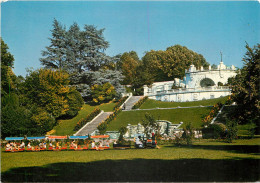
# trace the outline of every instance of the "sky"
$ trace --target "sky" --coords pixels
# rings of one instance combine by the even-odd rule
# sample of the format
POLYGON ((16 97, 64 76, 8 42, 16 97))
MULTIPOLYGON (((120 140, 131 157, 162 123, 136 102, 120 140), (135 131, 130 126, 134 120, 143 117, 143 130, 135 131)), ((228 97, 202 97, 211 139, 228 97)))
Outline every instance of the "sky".
POLYGON ((223 62, 227 65, 234 65, 241 68, 243 65, 242 59, 246 52, 246 42, 252 47, 260 42, 260 3, 256 1, 169 1, 149 1, 144 1, 35 1, 9 1, 1 3, 1 36, 5 42, 9 47, 9 51, 13 54, 15 59, 14 66, 14 71, 16 75, 26 76, 26 68, 30 68, 37 69, 42 67, 39 60, 42 57, 40 52, 50 45, 50 41, 52 25, 54 18, 64 25, 68 28, 76 21, 82 29, 85 24, 90 25, 94 25, 99 29, 105 28, 104 35, 105 39, 110 43, 110 47, 106 50, 106 54, 113 56, 122 53, 132 51, 136 51, 141 59, 147 51, 154 50, 166 50, 166 48, 177 44, 184 46, 202 55, 209 63, 218 65, 220 61, 220 52, 223 52, 223 62))

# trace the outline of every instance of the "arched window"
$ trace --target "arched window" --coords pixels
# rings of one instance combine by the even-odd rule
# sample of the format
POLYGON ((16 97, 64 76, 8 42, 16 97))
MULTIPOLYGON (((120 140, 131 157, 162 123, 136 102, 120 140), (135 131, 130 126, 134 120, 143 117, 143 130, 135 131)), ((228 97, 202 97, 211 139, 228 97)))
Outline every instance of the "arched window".
POLYGON ((200 86, 203 87, 214 86, 215 84, 213 80, 209 78, 205 78, 200 81, 200 86))

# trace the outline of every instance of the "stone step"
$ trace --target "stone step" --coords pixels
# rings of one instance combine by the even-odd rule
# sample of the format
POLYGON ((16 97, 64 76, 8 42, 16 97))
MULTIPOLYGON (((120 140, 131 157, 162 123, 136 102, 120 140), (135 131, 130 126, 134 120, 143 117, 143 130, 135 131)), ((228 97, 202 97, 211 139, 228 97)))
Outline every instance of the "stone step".
POLYGON ((111 114, 113 113, 111 112, 103 112, 102 114, 98 116, 98 117, 87 124, 83 129, 79 130, 76 134, 78 136, 82 136, 90 134, 94 132, 97 128, 99 124, 103 121, 111 114))
POLYGON ((123 108, 123 110, 131 110, 135 103, 137 102, 142 98, 144 97, 142 96, 131 96, 131 97, 125 104, 123 108))

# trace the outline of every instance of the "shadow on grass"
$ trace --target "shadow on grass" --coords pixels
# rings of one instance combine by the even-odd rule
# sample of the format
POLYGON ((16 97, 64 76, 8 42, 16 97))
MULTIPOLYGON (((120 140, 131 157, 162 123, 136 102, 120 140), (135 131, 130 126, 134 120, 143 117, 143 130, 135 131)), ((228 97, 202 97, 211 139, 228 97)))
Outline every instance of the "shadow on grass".
MULTIPOLYGON (((234 153, 243 153, 255 155, 260 155, 260 146, 256 145, 193 145, 189 146, 179 146, 185 148, 198 149, 215 150, 221 150, 228 151, 234 153)), ((177 147, 175 146, 167 146, 168 148, 171 147, 177 147)))
POLYGON ((55 163, 42 167, 26 167, 14 168, 6 172, 2 172, 2 181, 5 182, 87 182, 105 182, 112 181, 123 182, 130 181, 128 182, 138 181, 145 182, 156 181, 154 182, 166 181, 170 182, 175 181, 182 182, 193 181, 205 181, 209 182, 216 181, 220 182, 223 181, 231 181, 233 182, 238 181, 242 182, 246 181, 250 181, 254 182, 259 180, 259 175, 260 167, 259 169, 260 159, 243 159, 234 157, 233 159, 223 160, 195 159, 165 160, 153 159, 113 160, 98 161, 86 163, 78 162, 55 163))

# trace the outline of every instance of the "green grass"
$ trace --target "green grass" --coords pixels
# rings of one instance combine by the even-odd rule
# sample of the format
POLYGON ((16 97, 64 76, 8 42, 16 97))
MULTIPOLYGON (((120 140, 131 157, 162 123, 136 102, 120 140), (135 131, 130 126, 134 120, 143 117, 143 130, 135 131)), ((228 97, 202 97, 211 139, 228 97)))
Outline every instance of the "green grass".
POLYGON ((142 109, 150 109, 159 107, 160 108, 168 108, 181 106, 179 107, 199 106, 201 105, 205 106, 208 106, 213 105, 219 102, 225 103, 224 102, 226 101, 227 97, 221 97, 221 98, 205 100, 190 102, 166 102, 160 101, 149 99, 139 108, 142 109))
POLYGON ((60 120, 58 121, 58 125, 54 127, 51 134, 54 135, 71 135, 76 132, 73 131, 73 130, 76 124, 80 119, 84 118, 89 114, 97 107, 98 107, 106 112, 113 111, 113 107, 117 104, 114 102, 109 102, 111 103, 107 103, 95 106, 87 104, 84 104, 82 108, 79 112, 78 115, 71 119, 60 120))
POLYGON ((202 116, 209 113, 209 112, 211 108, 209 107, 207 108, 200 108, 180 109, 175 109, 155 110, 143 110, 137 111, 139 110, 133 111, 123 111, 118 115, 114 121, 111 121, 108 127, 108 131, 112 131, 117 130, 121 127, 123 126, 127 126, 128 124, 135 125, 139 123, 142 123, 142 120, 145 119, 145 113, 149 113, 153 115, 156 119, 165 120, 167 120, 175 124, 179 124, 181 121, 185 124, 184 125, 188 122, 192 122, 192 125, 197 128, 201 126, 202 124, 202 116))
POLYGON ((260 161, 259 156, 259 139, 253 139, 249 140, 236 140, 231 144, 222 142, 201 140, 197 142, 192 146, 185 146, 177 147, 170 144, 166 146, 161 146, 161 149, 140 149, 118 150, 108 150, 99 152, 95 151, 77 151, 39 152, 1 153, 1 177, 3 182, 36 182, 40 181, 51 182, 87 182, 85 181, 96 182, 113 181, 120 182, 131 181, 140 182, 151 181, 160 182, 164 181, 171 182, 195 182, 199 181, 214 182, 214 181, 221 182, 225 181, 230 182, 244 182, 246 181, 255 182, 259 180, 259 165, 260 161))

